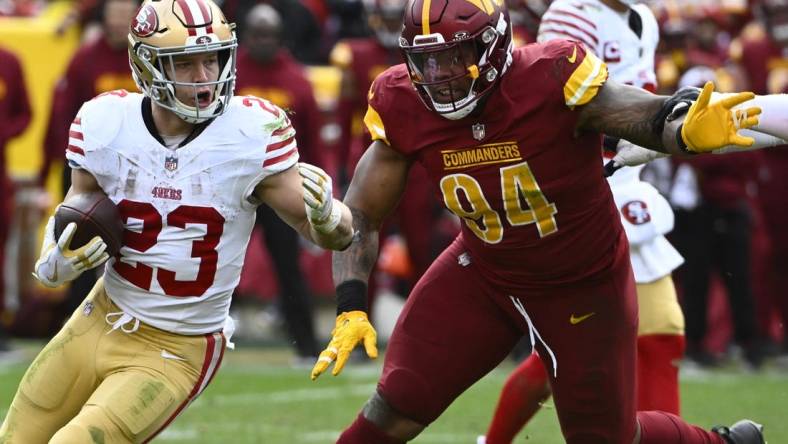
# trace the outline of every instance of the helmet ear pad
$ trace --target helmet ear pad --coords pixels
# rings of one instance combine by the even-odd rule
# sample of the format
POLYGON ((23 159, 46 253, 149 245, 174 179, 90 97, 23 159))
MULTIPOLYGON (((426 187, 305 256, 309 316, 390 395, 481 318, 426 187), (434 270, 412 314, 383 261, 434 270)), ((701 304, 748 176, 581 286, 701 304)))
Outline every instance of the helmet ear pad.
POLYGON ((399 43, 413 84, 426 107, 450 119, 457 119, 467 116, 476 106, 478 102, 490 93, 512 61, 512 48, 511 25, 504 1, 479 2, 479 5, 467 1, 453 0, 411 0, 406 8, 403 20, 403 29, 399 43), (470 90, 460 98, 452 94, 451 103, 435 100, 433 90, 455 86, 458 78, 454 77, 440 81, 426 78, 419 62, 432 55, 437 57, 455 49, 457 55, 467 53, 460 48, 470 46, 476 49, 475 59, 466 63, 464 74, 471 80, 470 90))
MULTIPOLYGON (((233 94, 235 79, 235 66, 237 43, 234 24, 228 22, 219 8, 212 0, 147 0, 140 7, 130 27, 128 38, 129 63, 138 88, 158 105, 174 113, 187 122, 198 123, 211 119, 223 113, 233 94), (179 82, 167 75, 167 65, 172 66, 172 60, 182 54, 216 53, 219 64, 219 79, 198 83, 179 82), (213 86, 213 99, 209 105, 187 106, 176 97, 176 87, 189 88, 206 85, 213 86)), ((195 104, 199 103, 195 92, 195 104)))

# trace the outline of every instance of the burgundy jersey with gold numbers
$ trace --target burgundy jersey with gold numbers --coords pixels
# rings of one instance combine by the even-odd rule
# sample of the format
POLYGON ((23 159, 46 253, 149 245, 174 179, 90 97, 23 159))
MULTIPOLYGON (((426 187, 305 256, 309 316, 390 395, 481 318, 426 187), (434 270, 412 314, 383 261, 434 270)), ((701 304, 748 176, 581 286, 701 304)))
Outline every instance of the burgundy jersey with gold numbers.
POLYGON ((371 89, 365 122, 373 137, 423 165, 446 207, 463 219, 462 236, 472 261, 494 284, 513 289, 541 288, 547 285, 569 284, 597 275, 610 267, 617 257, 628 254, 622 227, 599 161, 600 134, 589 132, 576 134, 575 129, 579 116, 576 108, 593 99, 607 78, 607 69, 604 63, 576 42, 557 40, 515 49, 513 62, 481 110, 459 120, 448 120, 426 109, 411 83, 404 65, 394 66, 376 79, 371 89))

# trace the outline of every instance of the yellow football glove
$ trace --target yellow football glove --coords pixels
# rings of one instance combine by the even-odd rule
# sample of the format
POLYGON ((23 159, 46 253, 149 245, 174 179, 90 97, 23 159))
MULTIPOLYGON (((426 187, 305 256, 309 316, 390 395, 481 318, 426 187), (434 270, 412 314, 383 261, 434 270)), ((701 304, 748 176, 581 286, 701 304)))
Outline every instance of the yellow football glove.
POLYGON ((758 116, 762 111, 760 107, 752 107, 737 111, 737 120, 733 118, 732 108, 755 97, 752 92, 742 92, 709 104, 714 87, 712 82, 707 82, 697 100, 693 103, 688 112, 682 126, 681 135, 688 151, 698 153, 710 152, 728 145, 751 146, 754 142, 753 138, 738 135, 737 130, 753 127, 758 124, 758 116))
POLYGON ((337 316, 335 327, 332 332, 332 338, 327 347, 320 355, 311 373, 311 379, 314 380, 327 369, 332 362, 336 361, 332 373, 335 377, 342 371, 351 352, 357 344, 363 341, 367 354, 372 360, 378 357, 378 351, 376 345, 377 334, 369 321, 366 313, 362 311, 344 312, 337 316))

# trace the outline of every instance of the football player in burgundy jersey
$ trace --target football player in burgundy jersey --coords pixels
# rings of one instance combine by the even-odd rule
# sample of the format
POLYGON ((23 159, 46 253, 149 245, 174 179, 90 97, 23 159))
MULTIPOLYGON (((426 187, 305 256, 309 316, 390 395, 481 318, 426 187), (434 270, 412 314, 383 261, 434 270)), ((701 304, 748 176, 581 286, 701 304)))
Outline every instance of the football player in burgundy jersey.
POLYGON ((104 274, 58 334, 42 350, 23 377, 0 431, 0 443, 148 443, 177 417, 208 386, 219 368, 234 325, 229 315, 231 297, 237 285, 258 206, 264 202, 304 237, 325 248, 345 248, 353 238, 350 210, 332 197, 332 179, 318 167, 299 162, 295 133, 285 112, 266 100, 252 96, 234 97, 236 46, 234 27, 211 0, 154 0, 143 3, 131 23, 128 36, 128 59, 140 94, 117 89, 84 103, 71 125, 66 156, 72 168, 72 185, 66 197, 81 193, 103 193, 117 205, 124 228, 123 243, 118 254, 109 259, 104 240, 97 236, 83 246, 71 246, 77 224, 68 224, 56 240, 51 217, 34 275, 44 286, 56 287, 105 262, 104 274))
MULTIPOLYGON (((630 247, 630 257, 634 273, 638 301, 637 410, 660 410, 679 415, 679 387, 677 362, 682 358, 684 349, 684 319, 670 273, 683 263, 683 259, 663 236, 673 228, 674 215, 666 199, 649 184, 638 179, 643 165, 618 171, 608 179, 630 247)), ((657 20, 647 5, 614 0, 554 0, 543 16, 537 40, 567 39, 580 41, 607 64, 610 79, 652 91, 656 90, 654 60, 659 34, 657 20)), ((495 412, 486 434, 477 438, 477 444, 509 444, 526 423, 538 410, 550 392, 548 377, 539 355, 531 354, 508 377, 501 392, 495 412)), ((607 139, 605 154, 615 154, 619 146, 626 150, 629 142, 607 139)))
MULTIPOLYGON (((509 18, 503 2, 459 0, 411 0, 406 8, 400 46, 407 62, 383 72, 372 85, 365 122, 374 140, 359 163, 344 201, 353 211, 357 235, 348 249, 334 256, 334 279, 337 284, 338 315, 333 337, 312 371, 315 379, 336 361, 332 374, 340 373, 352 348, 363 341, 369 355, 376 356, 375 333, 365 314, 365 284, 377 253, 377 227, 402 194, 410 164, 417 162, 427 169, 434 193, 464 222, 461 233, 417 283, 393 330, 378 388, 354 422, 340 435, 339 444, 400 443, 413 439, 451 404, 462 392, 496 366, 524 334, 529 336, 547 365, 563 435, 568 443, 695 443, 762 442, 760 427, 751 421, 710 433, 663 412, 636 412, 634 387, 637 322, 636 292, 626 237, 600 162, 600 132, 653 149, 672 153, 707 152, 730 144, 749 145, 753 140, 739 136, 730 108, 754 96, 750 92, 710 103, 711 84, 694 101, 682 95, 663 97, 607 80, 607 66, 577 42, 558 40, 512 50, 509 18)), ((740 127, 756 125, 759 109, 751 108, 740 127)))

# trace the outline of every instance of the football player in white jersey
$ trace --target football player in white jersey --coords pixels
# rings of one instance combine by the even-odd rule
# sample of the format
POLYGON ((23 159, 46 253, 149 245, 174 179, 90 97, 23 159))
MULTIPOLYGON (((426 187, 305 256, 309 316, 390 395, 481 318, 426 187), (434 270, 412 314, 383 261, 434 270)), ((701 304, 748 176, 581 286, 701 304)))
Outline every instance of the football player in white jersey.
POLYGON ((119 443, 149 442, 204 390, 217 371, 232 329, 228 313, 233 289, 237 285, 258 204, 266 203, 303 236, 324 248, 343 249, 352 241, 352 218, 346 206, 332 198, 331 178, 315 166, 299 164, 295 133, 285 112, 260 97, 233 97, 236 45, 234 27, 211 0, 148 0, 141 6, 129 32, 129 60, 140 94, 114 90, 85 103, 72 124, 67 155, 74 182, 68 194, 103 192, 118 206, 125 229, 122 249, 110 259, 103 240, 97 237, 81 248, 69 248, 76 226, 70 223, 56 240, 51 218, 34 275, 45 285, 54 287, 72 280, 82 272, 105 263, 105 274, 63 328, 40 353, 24 376, 0 431, 0 442, 22 444, 96 442, 119 443))
MULTIPOLYGON (((646 382, 638 385, 638 410, 659 410, 679 414, 679 394, 677 361, 684 355, 684 320, 670 273, 682 263, 683 259, 664 237, 672 229, 674 219, 670 206, 654 187, 638 178, 642 167, 622 168, 608 179, 630 244, 630 256, 637 285, 639 312, 638 347, 638 380, 646 382)), ((658 24, 652 12, 646 5, 624 0, 554 0, 541 18, 537 40, 567 39, 579 41, 606 63, 612 79, 654 92, 656 88, 654 57, 659 38, 658 24)), ((492 422, 486 436, 478 439, 479 443, 496 444, 509 443, 550 394, 547 374, 538 355, 532 354, 509 377, 504 387, 492 422)), ((617 145, 630 150, 628 141, 605 140, 615 152, 617 145)))

